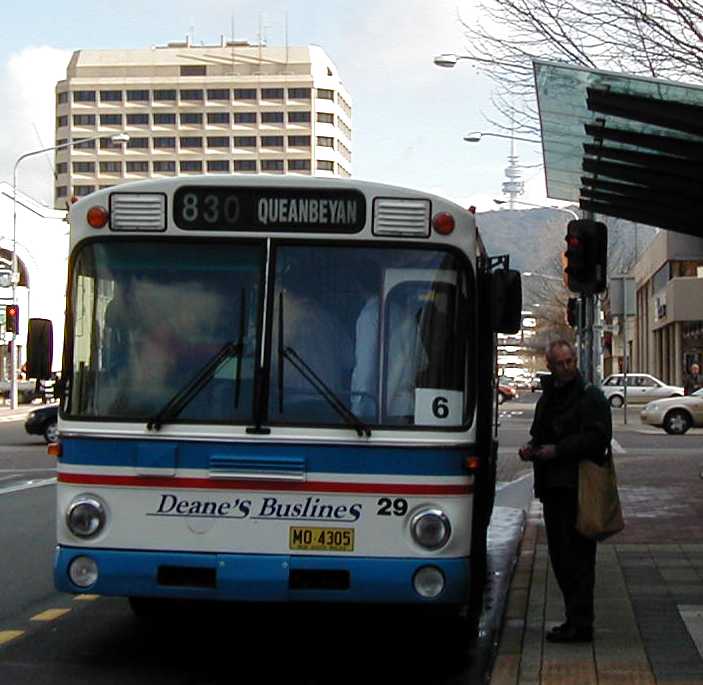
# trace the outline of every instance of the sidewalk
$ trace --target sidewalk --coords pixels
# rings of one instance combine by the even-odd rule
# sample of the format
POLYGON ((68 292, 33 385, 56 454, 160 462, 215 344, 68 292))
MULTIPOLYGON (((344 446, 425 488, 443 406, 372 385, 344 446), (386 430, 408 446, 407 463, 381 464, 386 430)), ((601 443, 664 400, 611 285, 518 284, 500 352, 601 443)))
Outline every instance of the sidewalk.
POLYGON ((540 503, 533 501, 510 589, 491 685, 694 685, 703 685, 703 495, 703 482, 697 477, 703 460, 703 449, 700 457, 670 459, 634 457, 616 462, 627 529, 609 541, 598 546, 595 639, 593 644, 552 644, 543 639, 546 629, 564 620, 561 596, 549 564, 540 503))

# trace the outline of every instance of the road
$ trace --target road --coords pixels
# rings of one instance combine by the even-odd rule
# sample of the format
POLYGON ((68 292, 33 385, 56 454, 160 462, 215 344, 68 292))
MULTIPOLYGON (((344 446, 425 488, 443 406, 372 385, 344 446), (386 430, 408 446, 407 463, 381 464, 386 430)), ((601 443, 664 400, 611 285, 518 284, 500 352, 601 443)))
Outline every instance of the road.
MULTIPOLYGON (((200 684, 265 682, 292 683, 353 682, 382 680, 448 684, 466 682, 470 666, 464 654, 441 649, 446 644, 435 620, 429 633, 427 624, 395 613, 334 607, 325 609, 221 607, 197 611, 191 606, 178 606, 160 622, 136 620, 124 599, 64 596, 53 591, 51 574, 55 521, 53 484, 45 484, 55 473, 43 440, 25 435, 20 421, 0 423, 0 588, 0 683, 11 685, 138 683, 200 684)), ((701 430, 677 437, 634 424, 624 429, 616 413, 616 457, 623 466, 662 463, 669 469, 687 469, 696 480, 701 455, 701 430)), ((527 437, 537 395, 529 394, 503 405, 500 420, 499 480, 510 481, 529 471, 515 453, 527 437)))

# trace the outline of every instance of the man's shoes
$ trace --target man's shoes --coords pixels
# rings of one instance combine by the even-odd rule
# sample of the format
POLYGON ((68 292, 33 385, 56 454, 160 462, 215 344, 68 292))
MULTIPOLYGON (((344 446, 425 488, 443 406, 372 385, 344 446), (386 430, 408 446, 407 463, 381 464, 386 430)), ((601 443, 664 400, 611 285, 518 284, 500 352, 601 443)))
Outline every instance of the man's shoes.
POLYGON ((579 627, 571 625, 568 622, 557 626, 548 631, 546 635, 546 639, 551 642, 558 643, 575 643, 592 642, 593 638, 593 629, 589 627, 579 627))

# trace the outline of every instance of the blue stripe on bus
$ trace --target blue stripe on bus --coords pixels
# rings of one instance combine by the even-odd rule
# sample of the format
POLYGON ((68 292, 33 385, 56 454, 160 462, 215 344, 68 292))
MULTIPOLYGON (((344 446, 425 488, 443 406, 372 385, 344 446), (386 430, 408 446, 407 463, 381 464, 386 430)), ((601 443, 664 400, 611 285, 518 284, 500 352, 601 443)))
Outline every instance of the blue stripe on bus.
POLYGON ((467 603, 469 598, 470 562, 469 558, 447 559, 376 558, 357 557, 219 554, 126 551, 59 547, 55 558, 54 577, 56 587, 59 591, 76 594, 86 592, 102 595, 269 602, 319 601, 336 602, 400 603, 430 605, 467 603), (290 589, 289 573, 296 570, 349 572, 349 588, 344 590, 290 589), (188 587, 159 583, 159 567, 183 570, 185 576, 193 569, 211 569, 215 587, 188 587), (429 565, 439 568, 445 577, 445 589, 436 599, 428 600, 418 596, 413 587, 413 577, 419 568, 429 565), (80 556, 91 557, 98 565, 98 581, 88 588, 80 588, 71 582, 68 571, 71 561, 80 556))
POLYGON ((234 444, 222 442, 201 442, 110 439, 82 439, 66 437, 62 441, 61 463, 73 465, 146 467, 170 469, 176 468, 197 469, 221 468, 229 461, 234 468, 304 469, 306 473, 377 474, 455 476, 466 476, 465 457, 475 454, 475 446, 469 444, 461 448, 443 448, 295 445, 275 445, 234 444))

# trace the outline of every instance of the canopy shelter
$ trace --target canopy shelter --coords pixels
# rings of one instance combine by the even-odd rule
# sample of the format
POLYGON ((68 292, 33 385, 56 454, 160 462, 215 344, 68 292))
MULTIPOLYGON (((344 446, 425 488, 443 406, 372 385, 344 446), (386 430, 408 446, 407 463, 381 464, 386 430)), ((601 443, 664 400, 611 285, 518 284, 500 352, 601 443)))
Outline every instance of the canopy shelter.
POLYGON ((534 61, 534 70, 542 136, 543 152, 548 197, 575 202, 585 211, 628 220, 696 236, 703 237, 703 87, 641 77, 587 69, 553 62, 534 61))

